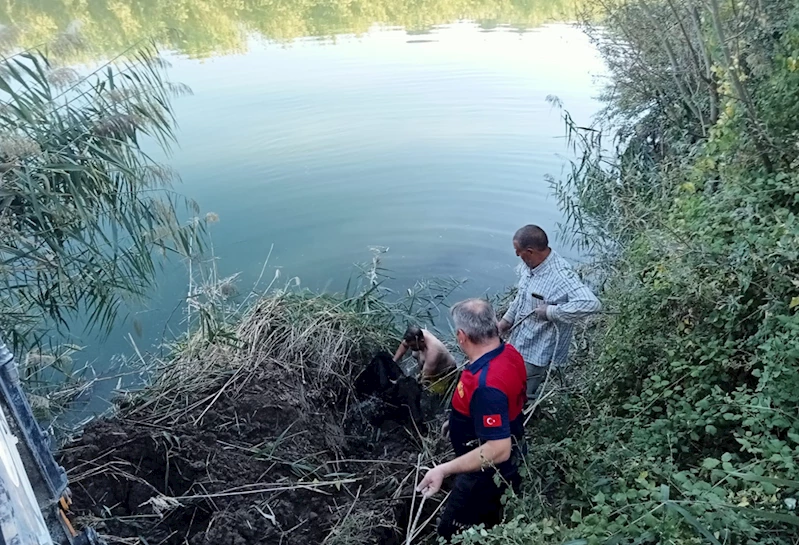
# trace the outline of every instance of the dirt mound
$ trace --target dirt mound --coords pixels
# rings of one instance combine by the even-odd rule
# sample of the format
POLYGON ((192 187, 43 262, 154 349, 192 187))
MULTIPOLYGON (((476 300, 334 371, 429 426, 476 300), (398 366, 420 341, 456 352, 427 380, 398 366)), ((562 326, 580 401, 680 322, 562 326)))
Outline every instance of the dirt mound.
MULTIPOLYGON (((118 418, 93 422, 76 442, 63 449, 60 462, 67 468, 79 522, 93 525, 112 542, 154 544, 370 544, 404 543, 420 453, 425 453, 424 465, 432 464, 431 456, 443 455, 446 446, 426 430, 437 425, 436 403, 413 388, 414 380, 401 378, 368 393, 355 391, 356 379, 368 365, 367 354, 344 345, 332 358, 324 338, 306 336, 301 347, 294 336, 272 322, 246 345, 234 347, 212 345, 188 353, 162 370, 152 388, 121 406, 118 418), (294 355, 292 366, 276 358, 289 349, 294 355)), ((426 502, 423 520, 434 514, 436 502, 426 502)))
POLYGON ((205 414, 199 426, 193 423, 198 414, 187 414, 184 420, 169 427, 148 425, 134 420, 97 421, 87 429, 80 440, 65 451, 61 461, 69 470, 75 503, 100 520, 102 533, 122 537, 144 537, 148 543, 274 543, 322 543, 359 497, 353 508, 370 535, 361 535, 359 543, 397 543, 397 524, 405 508, 409 487, 400 487, 400 482, 414 470, 419 449, 405 425, 387 419, 377 428, 350 436, 335 418, 338 412, 304 413, 290 400, 272 400, 270 385, 255 383, 238 399, 223 397, 205 414))

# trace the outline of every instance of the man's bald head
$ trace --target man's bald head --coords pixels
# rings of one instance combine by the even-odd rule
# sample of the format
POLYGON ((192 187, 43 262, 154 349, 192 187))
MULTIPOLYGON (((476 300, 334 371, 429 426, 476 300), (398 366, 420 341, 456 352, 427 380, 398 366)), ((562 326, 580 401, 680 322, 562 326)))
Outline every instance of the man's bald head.
POLYGON ((528 250, 543 251, 547 250, 549 245, 548 237, 546 233, 543 229, 536 225, 531 224, 521 228, 515 233, 513 241, 517 243, 520 248, 528 250))

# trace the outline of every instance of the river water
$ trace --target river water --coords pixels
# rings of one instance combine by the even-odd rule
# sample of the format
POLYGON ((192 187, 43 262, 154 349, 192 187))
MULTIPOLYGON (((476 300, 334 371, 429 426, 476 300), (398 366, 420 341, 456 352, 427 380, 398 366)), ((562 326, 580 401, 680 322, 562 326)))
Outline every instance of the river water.
MULTIPOLYGON (((372 247, 387 248, 380 261, 391 274, 390 286, 401 290, 421 279, 443 276, 469 280, 458 293, 465 297, 496 291, 514 283, 512 233, 524 223, 538 223, 554 237, 561 217, 545 177, 560 177, 569 159, 560 114, 546 99, 556 95, 578 123, 588 123, 597 110, 603 64, 582 31, 566 23, 544 23, 570 17, 563 5, 477 2, 462 7, 439 0, 412 7, 387 0, 335 8, 315 0, 300 2, 243 2, 229 7, 222 1, 146 2, 93 2, 87 11, 66 0, 15 5, 0 21, 26 29, 22 39, 32 43, 62 28, 78 28, 99 59, 132 44, 158 25, 172 29, 163 46, 170 80, 188 85, 194 94, 175 99, 178 147, 161 159, 183 178, 177 189, 220 218, 210 229, 220 275, 239 273, 240 290, 247 291, 267 263, 264 275, 270 281, 278 267, 284 279, 295 276, 308 288, 343 290, 357 263, 370 260, 372 247)), ((167 321, 186 295, 186 268, 177 263, 165 273, 151 299, 133 314, 142 331, 134 336, 144 350, 163 333, 167 321)), ((119 325, 101 345, 77 329, 72 340, 87 347, 81 356, 103 371, 115 354, 129 353, 133 319, 119 325)), ((552 245, 569 258, 579 257, 556 239, 552 245)), ((95 392, 98 399, 107 395, 115 383, 109 381, 95 392)))
POLYGON ((512 281, 511 268, 516 262, 509 237, 524 223, 539 223, 552 234, 561 217, 544 176, 561 174, 567 152, 560 114, 545 99, 556 94, 577 119, 587 120, 596 109, 594 75, 600 66, 582 33, 565 25, 546 26, 521 34, 507 28, 483 33, 476 24, 466 22, 438 27, 420 40, 402 30, 375 29, 360 37, 339 37, 334 44, 304 39, 287 47, 253 41, 246 54, 217 57, 207 60, 173 59, 170 77, 191 86, 196 95, 176 101, 180 147, 170 161, 185 180, 180 189, 221 219, 211 230, 221 268, 253 278, 274 244, 269 264, 301 278, 303 285, 318 289, 330 283, 340 290, 356 263, 370 259, 369 247, 388 247, 382 261, 400 287, 423 277, 446 275, 469 278, 472 293, 498 289, 512 281))

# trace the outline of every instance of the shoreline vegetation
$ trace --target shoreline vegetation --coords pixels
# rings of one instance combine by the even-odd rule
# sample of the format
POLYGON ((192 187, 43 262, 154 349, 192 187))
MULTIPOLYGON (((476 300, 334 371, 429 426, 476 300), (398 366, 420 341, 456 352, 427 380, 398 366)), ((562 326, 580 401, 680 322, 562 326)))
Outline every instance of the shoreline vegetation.
MULTIPOLYGON (((159 363, 149 386, 120 397, 113 415, 90 423, 79 438, 63 447, 59 460, 67 468, 75 504, 81 506, 79 523, 93 525, 113 543, 333 543, 404 543, 429 534, 442 497, 416 509, 414 487, 421 469, 447 457, 449 446, 427 427, 417 428, 404 408, 392 409, 375 397, 356 392, 356 379, 376 352, 394 347, 398 338, 397 313, 420 317, 430 309, 420 305, 389 306, 372 284, 358 294, 349 297, 278 290, 262 296, 211 340, 201 328, 174 349, 171 357, 159 363), (411 531, 408 519, 419 515, 411 531)), ((439 401, 428 395, 422 402, 432 426, 440 427, 439 401)))
POLYGON ((630 0, 602 3, 602 27, 583 21, 609 67, 611 81, 604 95, 606 107, 592 128, 578 128, 564 112, 569 143, 578 156, 566 178, 553 181, 553 189, 566 216, 564 228, 575 244, 595 257, 592 272, 602 283, 601 298, 607 310, 573 360, 568 388, 551 397, 555 419, 539 419, 533 423, 526 494, 510 502, 505 524, 485 532, 467 531, 457 543, 504 544, 794 544, 799 524, 799 254, 799 100, 799 6, 789 1, 630 0))
MULTIPOLYGON (((508 497, 505 522, 491 529, 472 528, 453 539, 460 544, 629 545, 650 544, 795 545, 799 520, 799 136, 799 6, 787 0, 628 0, 601 3, 602 27, 586 16, 582 23, 608 64, 612 79, 596 126, 578 128, 564 112, 568 141, 579 157, 563 180, 551 180, 573 241, 595 258, 591 274, 601 280, 605 314, 579 337, 565 379, 552 382, 539 416, 531 422, 522 494, 508 497)), ((115 417, 96 421, 61 452, 83 522, 97 526, 116 543, 316 543, 349 545, 373 543, 434 543, 432 524, 445 495, 423 502, 412 491, 422 469, 448 456, 448 445, 438 436, 435 400, 427 399, 430 425, 422 427, 355 391, 354 377, 376 350, 388 348, 398 337, 396 313, 418 318, 429 306, 386 305, 375 282, 344 297, 277 291, 256 301, 235 318, 213 300, 193 308, 197 320, 207 320, 157 368, 151 388, 124 396, 115 417)), ((51 236, 37 221, 52 221, 67 237, 48 239, 54 255, 18 253, 55 284, 66 281, 76 295, 83 286, 66 265, 81 265, 67 241, 85 231, 88 220, 105 210, 103 199, 29 198, 48 195, 32 184, 43 179, 67 183, 93 169, 91 179, 113 180, 130 163, 110 160, 101 145, 109 133, 130 138, 149 127, 140 116, 124 117, 115 125, 89 115, 78 134, 91 144, 68 171, 42 159, 48 140, 24 115, 49 98, 13 97, 26 75, 18 70, 11 94, 15 110, 1 114, 2 130, 16 135, 15 146, 3 149, 3 181, 18 181, 13 219, 32 219, 2 231, 5 252, 33 236, 51 236)), ((59 292, 33 282, 14 303, 36 319, 53 308, 73 311, 86 301, 102 315, 110 298, 46 300, 59 292)), ((175 245, 132 227, 131 240, 176 252, 175 245)), ((199 254, 187 244, 195 232, 167 222, 187 257, 199 254)), ((133 296, 146 282, 137 281, 116 288, 133 296)), ((51 78, 48 67, 33 68, 33 80, 51 78)), ((101 100, 110 89, 99 81, 93 90, 101 100)), ((121 107, 140 95, 127 93, 121 107)))

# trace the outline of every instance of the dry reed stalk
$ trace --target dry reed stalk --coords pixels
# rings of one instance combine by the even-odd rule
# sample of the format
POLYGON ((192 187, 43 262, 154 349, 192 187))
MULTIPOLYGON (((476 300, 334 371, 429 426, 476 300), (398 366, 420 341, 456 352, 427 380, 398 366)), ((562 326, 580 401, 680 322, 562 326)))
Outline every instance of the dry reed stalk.
POLYGON ((233 375, 218 391, 208 405, 194 421, 195 426, 199 424, 202 420, 205 415, 211 408, 216 402, 228 386, 232 384, 238 376, 243 368, 239 368, 233 375))
POLYGON ((128 462, 119 460, 120 461, 109 462, 97 468, 90 470, 78 475, 70 477, 70 482, 74 484, 92 478, 102 475, 107 475, 116 479, 121 478, 128 481, 137 482, 152 490, 154 493, 158 494, 161 492, 146 480, 120 468, 117 466, 127 466, 133 468, 134 466, 128 462))
POLYGON ((414 473, 413 486, 411 504, 411 509, 410 507, 408 526, 406 532, 406 543, 410 538, 413 519, 412 520, 415 505, 416 503, 416 494, 415 492, 418 485, 418 477, 421 466, 422 454, 420 453, 417 457, 417 462, 414 473))
POLYGON ((407 473, 404 478, 400 481, 398 486, 393 495, 392 494, 392 499, 399 499, 402 495, 402 491, 406 483, 411 477, 415 473, 415 469, 407 473))
POLYGON ((412 541, 421 535, 423 531, 429 524, 438 513, 444 505, 448 499, 452 492, 447 492, 444 498, 439 504, 430 516, 423 522, 421 526, 418 526, 415 533, 411 537, 412 541))
POLYGON ((328 534, 323 541, 322 544, 323 545, 327 544, 333 535, 334 536, 340 527, 349 517, 361 494, 362 486, 359 486, 357 493, 347 512, 342 519, 340 519, 334 528, 328 534))
POLYGON ((139 507, 149 506, 153 508, 156 514, 161 518, 164 514, 189 502, 196 500, 212 500, 218 498, 241 496, 297 490, 307 490, 325 494, 329 494, 321 489, 328 486, 334 486, 338 487, 359 481, 357 479, 338 479, 340 480, 306 483, 298 483, 293 485, 271 484, 253 484, 247 486, 258 486, 258 488, 250 490, 242 490, 243 487, 237 487, 216 493, 175 496, 168 496, 157 491, 155 495, 139 505, 139 507))
POLYGON ((260 484, 256 483, 246 486, 259 486, 259 488, 252 490, 241 490, 247 487, 237 487, 220 492, 208 494, 188 495, 173 497, 171 498, 178 501, 189 501, 197 499, 206 499, 257 494, 272 492, 296 490, 310 490, 325 493, 319 489, 329 486, 341 486, 345 484, 355 483, 359 479, 353 478, 307 483, 298 483, 293 485, 271 484, 260 484))
POLYGON ((414 519, 412 525, 409 526, 408 531, 406 535, 406 545, 411 545, 414 538, 417 534, 416 529, 418 525, 419 519, 423 510, 426 499, 426 496, 422 495, 421 500, 414 519))

